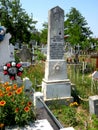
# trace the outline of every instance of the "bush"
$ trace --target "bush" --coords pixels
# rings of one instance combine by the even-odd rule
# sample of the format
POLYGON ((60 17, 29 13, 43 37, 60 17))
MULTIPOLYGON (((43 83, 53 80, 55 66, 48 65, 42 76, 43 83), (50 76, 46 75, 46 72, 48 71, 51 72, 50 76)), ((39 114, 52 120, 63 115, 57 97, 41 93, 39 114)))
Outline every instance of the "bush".
POLYGON ((46 56, 38 50, 34 53, 37 55, 37 60, 44 60, 45 61, 46 60, 46 56))
POLYGON ((24 91, 24 86, 18 87, 17 84, 10 85, 7 81, 6 83, 2 84, 0 84, 0 124, 4 124, 6 127, 6 125, 9 126, 14 125, 23 126, 27 124, 28 124, 29 121, 34 121, 35 117, 34 107, 32 102, 30 98, 30 97, 27 96, 24 91))

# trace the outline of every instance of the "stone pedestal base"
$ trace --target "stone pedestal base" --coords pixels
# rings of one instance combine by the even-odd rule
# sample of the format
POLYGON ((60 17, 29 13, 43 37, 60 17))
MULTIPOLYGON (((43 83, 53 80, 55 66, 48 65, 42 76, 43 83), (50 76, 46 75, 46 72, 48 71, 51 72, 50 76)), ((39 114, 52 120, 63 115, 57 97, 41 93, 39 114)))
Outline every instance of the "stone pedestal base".
POLYGON ((67 98, 71 97, 71 84, 69 80, 67 78, 66 80, 62 80, 48 81, 43 80, 42 85, 42 91, 44 95, 44 100, 58 99, 67 98))

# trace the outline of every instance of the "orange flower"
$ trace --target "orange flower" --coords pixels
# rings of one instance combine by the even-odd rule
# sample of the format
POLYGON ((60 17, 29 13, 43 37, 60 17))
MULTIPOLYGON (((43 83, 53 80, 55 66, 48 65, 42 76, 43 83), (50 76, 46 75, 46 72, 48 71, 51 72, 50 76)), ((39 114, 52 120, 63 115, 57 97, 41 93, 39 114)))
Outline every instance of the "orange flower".
POLYGON ((17 89, 17 84, 14 84, 13 87, 14 90, 17 89))
POLYGON ((6 89, 7 92, 11 90, 11 86, 8 86, 6 89))
POLYGON ((24 108, 25 112, 27 112, 31 109, 27 106, 24 108))
POLYGON ((19 110, 19 108, 16 108, 15 110, 16 114, 19 110))
POLYGON ((5 86, 9 85, 9 82, 5 82, 4 84, 5 86))
POLYGON ((26 105, 31 106, 32 104, 32 102, 28 102, 28 104, 26 105))
POLYGON ((0 125, 1 130, 4 125, 2 122, 0 125))
POLYGON ((1 89, 0 91, 0 97, 4 96, 3 95, 3 93, 1 89))
POLYGON ((0 102, 0 106, 4 106, 6 103, 7 102, 3 100, 1 101, 0 102))
POLYGON ((10 92, 6 95, 11 96, 12 96, 12 92, 10 92))
POLYGON ((16 94, 18 94, 22 93, 22 88, 23 87, 19 88, 16 90, 16 94))

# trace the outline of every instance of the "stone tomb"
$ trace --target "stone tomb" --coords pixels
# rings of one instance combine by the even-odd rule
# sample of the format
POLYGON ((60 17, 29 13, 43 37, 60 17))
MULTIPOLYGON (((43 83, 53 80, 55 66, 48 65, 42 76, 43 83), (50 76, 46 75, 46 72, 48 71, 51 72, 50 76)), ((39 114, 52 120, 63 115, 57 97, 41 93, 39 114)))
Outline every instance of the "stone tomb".
POLYGON ((6 127, 5 130, 53 130, 52 126, 50 124, 47 119, 42 119, 44 120, 37 120, 33 123, 29 124, 31 125, 27 125, 23 128, 21 127, 17 127, 17 126, 13 128, 6 127))
POLYGON ((58 7, 53 8, 49 11, 48 20, 48 40, 47 55, 47 59, 45 65, 45 76, 42 82, 42 91, 44 95, 44 100, 57 99, 63 98, 67 98, 71 97, 71 87, 69 79, 67 78, 67 74, 66 61, 64 59, 64 12, 61 8, 57 6, 58 7))

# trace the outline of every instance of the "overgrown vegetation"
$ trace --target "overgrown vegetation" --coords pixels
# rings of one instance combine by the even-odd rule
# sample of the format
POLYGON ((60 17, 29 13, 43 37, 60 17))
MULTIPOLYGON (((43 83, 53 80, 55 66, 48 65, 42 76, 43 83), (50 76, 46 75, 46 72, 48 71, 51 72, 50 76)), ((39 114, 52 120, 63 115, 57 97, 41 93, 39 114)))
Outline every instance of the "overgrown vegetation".
POLYGON ((31 80, 33 84, 32 87, 37 91, 41 90, 39 89, 41 88, 37 87, 37 85, 41 85, 42 80, 44 76, 44 62, 43 61, 34 65, 32 65, 29 67, 24 69, 23 78, 26 76, 31 80))
MULTIPOLYGON (((73 99, 75 99, 73 105, 69 104, 70 105, 62 105, 56 102, 57 103, 53 103, 53 105, 49 105, 49 107, 54 114, 64 127, 74 126, 75 130, 97 130, 98 126, 97 121, 98 123, 98 118, 94 115, 91 116, 89 112, 89 105, 88 98, 93 95, 98 94, 97 89, 97 83, 96 81, 93 85, 92 83, 91 72, 92 74, 93 70, 89 73, 85 73, 87 74, 81 72, 81 66, 77 65, 76 66, 74 65, 69 64, 67 68, 68 72, 68 77, 75 86, 73 85, 74 90, 72 94, 75 97, 76 95, 76 98, 73 99), (77 103, 79 105, 74 105, 77 103), (78 101, 77 99, 78 96, 78 101)), ((37 88, 37 84, 41 84, 44 76, 44 62, 41 62, 35 65, 25 69, 23 77, 28 76, 33 83, 33 87, 38 91, 41 89, 37 88)), ((90 64, 90 67, 96 67, 92 65, 94 64, 90 64)))

